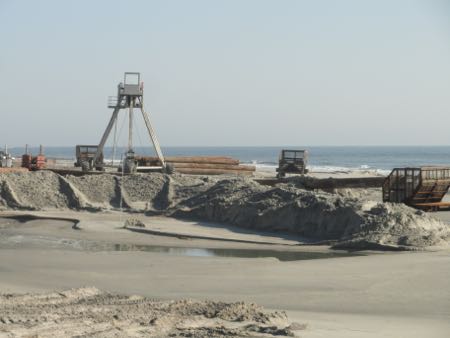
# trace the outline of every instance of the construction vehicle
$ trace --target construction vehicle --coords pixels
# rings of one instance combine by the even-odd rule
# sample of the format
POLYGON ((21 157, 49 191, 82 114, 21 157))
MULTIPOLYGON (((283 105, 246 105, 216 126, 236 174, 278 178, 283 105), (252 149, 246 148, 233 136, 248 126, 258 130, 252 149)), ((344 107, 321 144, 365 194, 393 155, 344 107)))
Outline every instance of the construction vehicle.
POLYGON ((450 167, 408 167, 404 168, 394 168, 390 174, 385 180, 383 186, 383 202, 402 203, 418 209, 431 210, 438 210, 442 208, 450 208, 450 203, 442 202, 450 187, 450 167))
POLYGON ((40 146, 39 153, 37 156, 32 156, 32 154, 28 152, 28 145, 26 145, 25 152, 26 153, 22 155, 22 160, 21 167, 26 168, 31 171, 45 169, 46 165, 46 158, 44 154, 43 153, 43 149, 42 145, 40 146))
POLYGON ((74 163, 75 167, 81 167, 82 171, 88 171, 94 168, 98 170, 103 170, 103 154, 100 155, 94 164, 94 160, 98 150, 98 145, 76 145, 76 162, 74 163))
POLYGON ((5 168, 11 168, 13 163, 13 157, 8 152, 8 148, 6 144, 5 147, 4 151, 0 150, 0 167, 5 168))
POLYGON ((284 149, 280 151, 279 160, 279 165, 277 169, 276 168, 277 174, 277 178, 281 178, 285 177, 287 173, 292 174, 297 174, 304 175, 309 171, 306 169, 308 157, 308 152, 305 150, 292 150, 284 149))

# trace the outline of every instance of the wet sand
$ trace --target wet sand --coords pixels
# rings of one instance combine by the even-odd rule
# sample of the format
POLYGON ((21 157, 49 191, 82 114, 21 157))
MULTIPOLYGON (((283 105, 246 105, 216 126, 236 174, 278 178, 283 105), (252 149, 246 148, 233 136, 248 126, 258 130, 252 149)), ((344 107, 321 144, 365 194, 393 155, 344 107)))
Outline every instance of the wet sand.
MULTIPOLYGON (((39 215, 72 217, 81 219, 80 230, 73 229, 71 222, 37 220, 26 223, 12 221, 0 230, 3 241, 0 250, 0 289, 4 292, 45 292, 85 286, 94 286, 102 290, 127 294, 137 294, 163 300, 188 298, 214 300, 255 302, 270 309, 287 310, 290 320, 307 324, 308 328, 299 334, 304 337, 447 337, 450 331, 450 251, 406 253, 372 253, 366 256, 304 260, 282 262, 274 258, 195 257, 152 252, 132 251, 87 251, 72 247, 80 240, 91 240, 118 243, 139 244, 154 244, 175 247, 257 249, 329 252, 327 246, 294 246, 295 238, 279 238, 276 244, 257 244, 171 237, 137 233, 121 228, 128 217, 145 217, 136 215, 113 213, 40 212, 39 215)), ((254 240, 277 241, 273 236, 234 232, 232 228, 221 230, 215 227, 203 231, 215 236, 244 237, 254 240)), ((176 229, 183 225, 180 221, 168 218, 144 218, 145 222, 163 230, 176 229)), ((441 213, 445 219, 449 214, 441 213)))

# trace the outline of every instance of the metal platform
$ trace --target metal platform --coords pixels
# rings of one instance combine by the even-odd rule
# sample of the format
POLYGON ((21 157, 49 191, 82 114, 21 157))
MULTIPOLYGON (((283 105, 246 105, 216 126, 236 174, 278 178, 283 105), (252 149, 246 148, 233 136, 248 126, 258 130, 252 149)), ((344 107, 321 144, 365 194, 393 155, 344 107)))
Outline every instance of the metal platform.
POLYGON ((385 180, 383 184, 383 202, 403 203, 418 208, 425 208, 436 203, 440 204, 450 188, 450 167, 419 167, 417 168, 394 168, 390 174, 385 180))
POLYGON ((449 210, 450 208, 450 202, 433 202, 429 203, 416 203, 415 206, 426 211, 430 211, 449 210))

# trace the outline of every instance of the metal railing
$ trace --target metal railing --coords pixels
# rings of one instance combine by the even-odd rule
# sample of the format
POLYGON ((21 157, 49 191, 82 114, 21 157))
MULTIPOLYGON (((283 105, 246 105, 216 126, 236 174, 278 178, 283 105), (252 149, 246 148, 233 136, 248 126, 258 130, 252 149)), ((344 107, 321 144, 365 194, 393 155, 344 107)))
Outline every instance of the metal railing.
POLYGON ((424 167, 420 168, 394 168, 383 184, 383 202, 405 203, 413 205, 421 200, 425 201, 432 200, 441 200, 448 189, 450 182, 450 168, 430 167, 424 167))
POLYGON ((118 103, 118 99, 117 96, 109 96, 108 99, 107 104, 109 109, 110 108, 114 108, 116 107, 118 103))

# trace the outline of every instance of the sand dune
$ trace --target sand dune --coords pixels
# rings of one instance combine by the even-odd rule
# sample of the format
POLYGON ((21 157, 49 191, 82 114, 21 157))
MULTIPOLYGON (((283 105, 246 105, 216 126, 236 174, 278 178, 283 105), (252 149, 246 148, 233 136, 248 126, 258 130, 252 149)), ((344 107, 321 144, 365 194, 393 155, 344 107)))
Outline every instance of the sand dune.
POLYGON ((51 172, 32 172, 0 175, 0 205, 3 209, 42 210, 66 209, 100 211, 121 209, 136 212, 141 212, 209 221, 263 231, 280 231, 302 236, 310 241, 332 243, 338 248, 398 250, 413 250, 434 247, 445 247, 449 245, 450 231, 448 225, 423 212, 405 206, 379 202, 342 194, 307 191, 293 184, 280 184, 274 187, 264 186, 249 178, 151 174, 120 177, 106 174, 78 177, 71 176, 63 177, 51 172))

